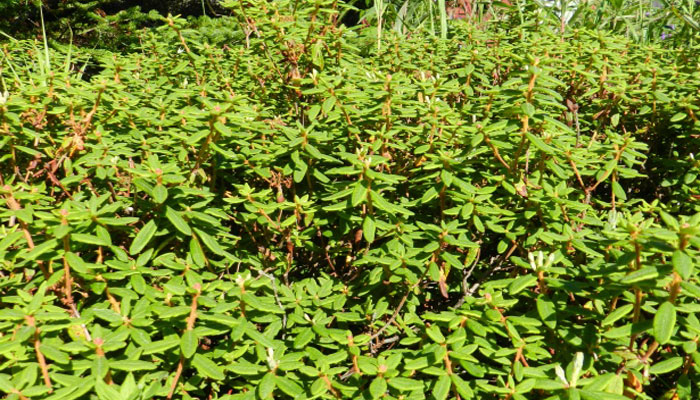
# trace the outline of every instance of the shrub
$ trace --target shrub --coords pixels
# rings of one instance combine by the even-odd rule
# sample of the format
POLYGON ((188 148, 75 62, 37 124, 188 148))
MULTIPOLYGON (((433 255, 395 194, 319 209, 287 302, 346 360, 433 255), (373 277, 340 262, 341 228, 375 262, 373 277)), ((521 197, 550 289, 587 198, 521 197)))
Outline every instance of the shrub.
POLYGON ((5 92, 0 102, 2 215, 0 298, 0 390, 10 398, 105 399, 170 397, 235 399, 272 398, 567 398, 600 399, 698 397, 698 278, 700 167, 693 154, 699 147, 697 50, 635 45, 620 37, 580 29, 561 36, 541 26, 481 30, 455 23, 451 41, 417 35, 400 39, 384 36, 380 52, 371 31, 350 31, 336 24, 337 11, 330 0, 309 4, 280 0, 233 8, 236 33, 224 36, 192 30, 176 17, 142 36, 140 48, 123 54, 76 49, 47 51, 27 40, 6 43, 0 75, 5 92), (88 80, 80 66, 97 61, 102 70, 88 80), (239 43, 217 41, 239 36, 239 43))

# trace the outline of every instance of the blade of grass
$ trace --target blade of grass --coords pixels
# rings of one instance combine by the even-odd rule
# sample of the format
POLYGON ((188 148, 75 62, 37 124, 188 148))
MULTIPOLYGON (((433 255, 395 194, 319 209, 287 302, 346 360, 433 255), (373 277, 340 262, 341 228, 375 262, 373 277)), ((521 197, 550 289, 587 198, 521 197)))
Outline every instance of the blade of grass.
POLYGON ((440 15, 441 31, 441 38, 446 40, 447 36, 447 22, 446 1, 444 0, 439 0, 438 2, 440 15))
POLYGON ((377 18, 377 51, 381 51, 381 36, 383 23, 383 19, 384 9, 385 9, 383 0, 374 0, 374 5, 375 11, 377 18))
POLYGON ((403 35, 404 27, 404 20, 406 16, 408 10, 408 6, 409 0, 406 0, 400 9, 396 17, 396 20, 394 25, 394 29, 399 35, 403 35))
POLYGON ((434 18, 433 6, 432 1, 428 0, 429 6, 429 13, 431 28, 431 33, 434 37, 435 33, 434 18))
POLYGON ((43 4, 39 3, 39 7, 41 23, 43 39, 44 45, 45 65, 47 76, 51 71, 50 60, 49 53, 47 37, 46 33, 45 24, 43 13, 43 4))
POLYGON ((5 54, 1 53, 3 57, 3 60, 6 60, 9 67, 13 75, 14 75, 16 84, 21 88, 23 87, 21 80, 18 75, 16 71, 8 57, 5 56, 5 54))
POLYGON ((15 42, 17 42, 17 39, 9 35, 1 30, 0 31, 0 35, 1 35, 15 42))
POLYGON ((73 32, 71 27, 69 25, 69 34, 70 32, 69 44, 66 61, 65 68, 65 73, 67 76, 70 70, 70 66, 72 54, 73 32))

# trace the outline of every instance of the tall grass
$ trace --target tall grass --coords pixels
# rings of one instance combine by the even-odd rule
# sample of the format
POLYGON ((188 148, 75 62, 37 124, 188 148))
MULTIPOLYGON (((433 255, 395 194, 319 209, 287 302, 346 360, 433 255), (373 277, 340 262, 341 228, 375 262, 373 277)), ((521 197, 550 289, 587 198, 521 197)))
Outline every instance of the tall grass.
POLYGON ((446 39, 449 35, 450 25, 458 20, 480 26, 493 21, 519 25, 530 23, 534 17, 538 22, 563 33, 569 29, 580 28, 598 29, 623 35, 641 43, 660 41, 672 41, 678 43, 693 43, 700 32, 700 2, 695 0, 536 0, 483 1, 472 0, 372 0, 372 7, 367 8, 360 17, 377 29, 377 46, 381 49, 382 31, 391 30, 402 36, 421 30, 446 39))

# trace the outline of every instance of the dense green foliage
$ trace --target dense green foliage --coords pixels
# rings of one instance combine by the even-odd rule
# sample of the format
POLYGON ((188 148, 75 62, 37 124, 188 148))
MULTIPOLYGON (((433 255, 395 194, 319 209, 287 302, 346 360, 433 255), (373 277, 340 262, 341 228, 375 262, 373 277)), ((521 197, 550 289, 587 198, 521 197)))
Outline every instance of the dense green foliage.
POLYGON ((640 46, 620 36, 585 30, 560 30, 545 24, 453 22, 449 40, 418 34, 398 38, 387 32, 378 40, 375 29, 351 30, 337 24, 337 10, 331 0, 308 3, 279 0, 232 7, 233 15, 192 28, 176 17, 141 35, 134 49, 120 54, 32 41, 5 41, 0 66, 0 391, 13 399, 285 398, 412 399, 617 399, 696 398, 700 396, 699 309, 700 218, 699 105, 699 47, 640 46))
MULTIPOLYGON (((700 28, 700 2, 693 0, 517 0, 491 1, 462 0, 340 0, 334 6, 339 8, 338 19, 349 26, 362 25, 371 27, 379 37, 385 30, 403 36, 419 33, 443 37, 452 36, 453 21, 466 21, 477 26, 483 26, 490 21, 546 24, 561 31, 580 28, 595 29, 622 35, 638 43, 662 42, 675 45, 695 45, 700 28)), ((85 45, 122 50, 131 46, 139 38, 134 33, 145 27, 152 27, 157 14, 168 15, 220 17, 232 14, 223 5, 234 9, 239 7, 238 0, 5 0, 0 3, 0 11, 6 18, 0 19, 0 34, 9 33, 18 38, 33 37, 41 21, 45 20, 48 37, 66 43, 73 37, 76 42, 85 45)), ((198 23, 208 24, 206 17, 198 23)))

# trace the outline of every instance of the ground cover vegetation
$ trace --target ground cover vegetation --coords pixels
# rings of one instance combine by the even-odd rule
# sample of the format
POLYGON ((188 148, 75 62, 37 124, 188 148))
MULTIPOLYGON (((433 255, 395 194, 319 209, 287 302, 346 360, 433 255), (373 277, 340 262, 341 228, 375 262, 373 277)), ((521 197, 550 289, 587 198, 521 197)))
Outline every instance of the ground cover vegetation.
POLYGON ((230 1, 230 17, 192 20, 150 15, 151 28, 135 31, 120 46, 77 46, 66 40, 4 38, 0 55, 0 389, 8 399, 135 399, 168 398, 225 399, 691 399, 700 396, 699 310, 700 198, 699 48, 691 30, 673 41, 634 41, 632 36, 562 24, 540 9, 502 6, 498 13, 446 22, 436 5, 435 31, 425 25, 410 31, 378 23, 351 29, 339 23, 344 6, 328 0, 307 1, 230 1))

